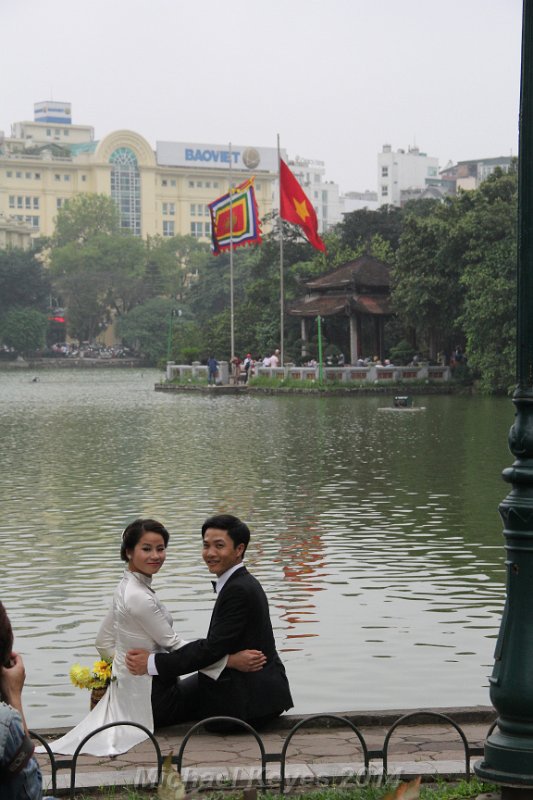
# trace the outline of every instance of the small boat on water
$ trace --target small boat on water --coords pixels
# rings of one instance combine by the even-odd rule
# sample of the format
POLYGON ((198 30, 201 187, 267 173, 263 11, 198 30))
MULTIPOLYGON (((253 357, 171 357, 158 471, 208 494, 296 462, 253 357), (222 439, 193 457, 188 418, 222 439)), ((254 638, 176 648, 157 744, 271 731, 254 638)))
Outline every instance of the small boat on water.
POLYGON ((417 406, 413 405, 413 399, 409 396, 394 396, 392 406, 381 407, 377 410, 389 412, 391 411, 412 412, 418 412, 427 410, 424 406, 417 406))

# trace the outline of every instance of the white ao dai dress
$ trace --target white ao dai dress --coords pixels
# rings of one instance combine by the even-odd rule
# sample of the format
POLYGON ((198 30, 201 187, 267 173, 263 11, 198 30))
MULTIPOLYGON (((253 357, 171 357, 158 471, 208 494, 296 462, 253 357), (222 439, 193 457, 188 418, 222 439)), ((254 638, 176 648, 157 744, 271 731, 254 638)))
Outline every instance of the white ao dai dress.
MULTIPOLYGON (((113 679, 103 697, 91 712, 77 725, 61 738, 48 744, 54 753, 73 754, 84 737, 99 727, 111 722, 126 721, 140 723, 153 733, 154 727, 151 702, 151 689, 152 679, 150 675, 136 676, 131 674, 125 664, 125 655, 129 649, 144 649, 154 652, 174 650, 187 643, 172 629, 172 617, 164 606, 160 603, 151 587, 151 577, 127 569, 114 594, 113 602, 97 634, 96 647, 102 658, 113 658, 113 679)), ((98 756, 115 755, 125 752, 147 738, 144 732, 132 726, 115 726, 97 734, 86 743, 81 752, 98 756)), ((226 657, 202 671, 214 679, 218 677, 228 661, 226 657)), ((41 746, 35 752, 45 752, 41 746)))

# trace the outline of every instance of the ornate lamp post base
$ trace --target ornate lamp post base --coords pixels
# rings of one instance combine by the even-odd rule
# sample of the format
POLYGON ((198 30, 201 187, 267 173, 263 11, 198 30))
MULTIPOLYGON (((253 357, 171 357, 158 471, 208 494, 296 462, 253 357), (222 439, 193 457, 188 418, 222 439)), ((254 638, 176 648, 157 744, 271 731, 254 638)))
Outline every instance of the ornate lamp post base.
POLYGON ((533 390, 517 388, 513 399, 516 409, 516 417, 509 436, 510 449, 516 457, 514 464, 503 472, 504 479, 512 485, 512 490, 499 507, 504 524, 504 534, 506 542, 507 597, 495 653, 495 661, 490 683, 491 700, 499 715, 496 728, 486 740, 484 760, 474 765, 475 773, 482 779, 506 786, 502 793, 509 798, 533 799, 533 464, 533 390))

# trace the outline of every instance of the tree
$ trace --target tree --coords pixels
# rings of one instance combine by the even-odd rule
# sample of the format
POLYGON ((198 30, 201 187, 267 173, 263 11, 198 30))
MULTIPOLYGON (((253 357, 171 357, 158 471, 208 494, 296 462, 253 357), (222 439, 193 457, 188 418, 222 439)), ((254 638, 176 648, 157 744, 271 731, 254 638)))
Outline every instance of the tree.
POLYGON ((486 391, 505 391, 513 381, 515 358, 515 330, 517 175, 513 164, 507 174, 498 169, 474 191, 464 192, 442 204, 425 206, 422 214, 406 213, 403 230, 393 273, 393 300, 399 318, 407 330, 410 326, 425 341, 433 356, 438 346, 450 350, 457 344, 466 345, 469 365, 479 377, 481 387, 486 391))
POLYGON ((91 193, 80 193, 67 201, 58 212, 52 243, 53 247, 61 247, 71 242, 84 243, 95 236, 100 235, 114 235, 120 233, 120 213, 114 200, 107 195, 91 193))
POLYGON ((118 209, 112 199, 104 195, 81 194, 73 198, 58 213, 56 228, 49 257, 51 275, 67 309, 68 332, 80 340, 92 340, 115 317, 125 313, 143 300, 146 286, 146 247, 143 241, 127 232, 120 230, 118 209))
POLYGON ((142 300, 145 259, 145 252, 142 240, 126 235, 112 235, 98 234, 81 245, 73 242, 54 249, 51 254, 51 271, 55 285, 66 303, 69 334, 80 340, 91 340, 116 316, 120 316, 142 300))
POLYGON ((0 296, 2 300, 0 308, 0 317, 13 307, 30 307, 44 311, 49 306, 50 286, 49 277, 42 265, 35 257, 34 252, 18 249, 0 250, 0 296))
POLYGON ((168 335, 170 327, 170 315, 175 306, 174 300, 158 297, 149 299, 146 303, 137 306, 118 320, 117 325, 117 332, 125 342, 155 364, 167 354, 168 335))
POLYGON ((460 334, 460 327, 457 320, 461 312, 464 291, 460 283, 462 264, 462 254, 465 244, 458 221, 466 203, 457 198, 435 206, 429 216, 420 216, 409 212, 404 219, 404 227, 392 272, 392 299, 394 308, 407 330, 411 329, 417 335, 413 345, 426 346, 432 359, 436 358, 438 349, 447 349, 451 346, 450 342, 460 334))
POLYGON ((145 293, 146 298, 163 294, 178 300, 182 299, 188 283, 211 258, 209 246, 192 236, 184 236, 164 237, 149 237, 146 243, 147 255, 147 267, 145 279, 146 288, 145 293))
MULTIPOLYGON (((384 205, 374 211, 364 208, 344 215, 343 221, 337 225, 336 229, 343 247, 348 247, 358 250, 362 245, 363 251, 367 251, 374 236, 379 235, 381 239, 389 243, 392 249, 396 251, 402 233, 404 210, 391 205, 384 205)), ((421 201, 414 201, 415 204, 421 201)))
POLYGON ((48 322, 47 315, 35 309, 29 308, 12 308, 3 317, 0 331, 3 342, 8 346, 23 354, 27 354, 44 346, 48 322))
POLYGON ((480 387, 487 392, 506 392, 516 381, 516 271, 517 179, 516 164, 507 173, 497 170, 480 186, 469 214, 463 223, 469 232, 469 241, 464 256, 465 265, 461 280, 461 284, 465 293, 464 311, 461 320, 466 336, 469 365, 480 374, 480 387))
MULTIPOLYGON (((234 254, 235 347, 237 353, 251 352, 255 355, 269 353, 280 344, 280 253, 277 230, 265 235, 262 245, 237 249, 234 254)), ((199 266, 198 279, 192 283, 186 295, 187 299, 199 325, 204 333, 205 346, 221 358, 228 358, 230 354, 230 280, 229 253, 225 252, 218 257, 211 256, 199 266)), ((301 290, 300 285, 304 275, 311 276, 325 270, 323 256, 319 256, 320 267, 315 265, 314 256, 315 250, 302 238, 294 227, 284 222, 284 255, 285 299, 287 303, 301 290)), ((286 321, 286 344, 299 337, 299 322, 287 316, 286 321)))

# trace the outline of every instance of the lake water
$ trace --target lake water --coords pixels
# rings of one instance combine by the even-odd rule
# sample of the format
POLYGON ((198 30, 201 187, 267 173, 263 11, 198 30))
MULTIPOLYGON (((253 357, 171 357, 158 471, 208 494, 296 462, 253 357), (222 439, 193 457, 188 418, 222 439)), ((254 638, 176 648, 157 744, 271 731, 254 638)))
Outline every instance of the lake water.
POLYGON ((186 639, 205 634, 213 602, 209 576, 200 556, 200 526, 210 513, 224 511, 235 513, 251 524, 253 535, 246 562, 268 592, 276 639, 290 679, 297 712, 489 704, 487 682, 504 598, 504 548, 498 504, 508 492, 500 472, 513 461, 506 442, 514 411, 510 399, 433 396, 415 399, 427 409, 419 413, 379 413, 378 407, 391 404, 388 397, 226 396, 156 393, 153 386, 161 374, 154 370, 52 370, 37 373, 0 371, 0 500, 1 599, 8 609, 27 668, 25 703, 30 727, 75 723, 87 710, 88 694, 69 684, 68 669, 76 661, 90 665, 95 658, 94 636, 124 567, 118 556, 122 528, 136 516, 160 518, 172 533, 167 560, 154 585, 186 639))

